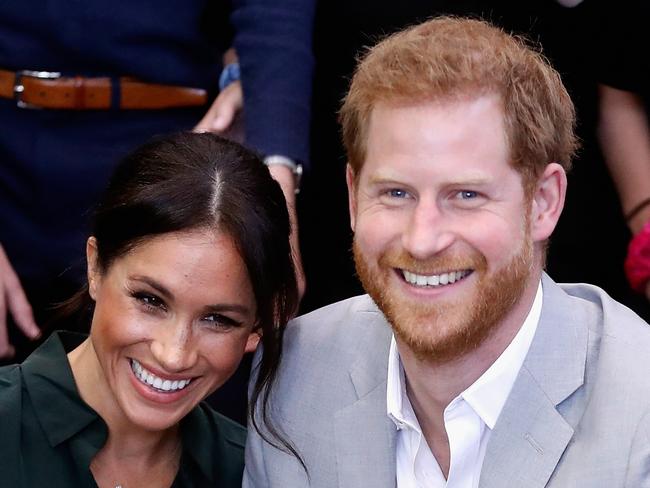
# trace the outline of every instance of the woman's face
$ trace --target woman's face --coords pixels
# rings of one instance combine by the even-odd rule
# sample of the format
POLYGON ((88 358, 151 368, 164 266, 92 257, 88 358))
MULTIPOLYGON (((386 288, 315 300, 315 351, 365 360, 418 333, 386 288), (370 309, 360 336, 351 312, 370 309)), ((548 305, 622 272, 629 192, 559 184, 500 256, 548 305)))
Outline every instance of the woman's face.
POLYGON ((229 235, 206 230, 165 234, 149 239, 115 261, 102 274, 95 265, 96 247, 93 237, 88 244, 90 294, 96 303, 91 330, 91 342, 99 365, 98 392, 110 415, 125 416, 128 423, 149 430, 163 430, 174 425, 204 398, 220 386, 233 374, 245 352, 254 350, 258 337, 253 331, 256 318, 256 303, 245 265, 229 235))

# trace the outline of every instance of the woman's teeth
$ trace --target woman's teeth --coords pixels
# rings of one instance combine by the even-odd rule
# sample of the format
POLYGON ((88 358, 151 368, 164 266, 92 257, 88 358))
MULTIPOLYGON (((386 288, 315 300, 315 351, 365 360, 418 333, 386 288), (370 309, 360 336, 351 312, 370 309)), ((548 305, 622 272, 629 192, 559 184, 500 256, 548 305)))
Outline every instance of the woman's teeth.
POLYGON ((147 370, 135 359, 131 359, 130 363, 135 376, 139 381, 147 385, 163 392, 172 392, 180 390, 186 387, 191 381, 191 379, 175 380, 167 380, 159 377, 147 370))

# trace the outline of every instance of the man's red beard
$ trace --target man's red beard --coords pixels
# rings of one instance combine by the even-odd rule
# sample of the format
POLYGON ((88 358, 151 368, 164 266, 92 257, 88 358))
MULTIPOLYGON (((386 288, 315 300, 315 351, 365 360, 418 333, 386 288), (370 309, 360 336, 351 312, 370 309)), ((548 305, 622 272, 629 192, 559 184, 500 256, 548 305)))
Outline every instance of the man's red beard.
POLYGON ((366 261, 355 238, 353 249, 357 272, 364 287, 386 317, 398 338, 408 346, 419 359, 441 363, 457 358, 475 349, 491 335, 522 296, 533 265, 533 247, 530 236, 526 233, 521 248, 506 265, 488 274, 486 257, 477 251, 464 256, 445 254, 423 261, 414 258, 404 251, 389 250, 380 256, 378 266, 366 261), (401 269, 427 275, 471 269, 473 273, 465 279, 475 280, 473 292, 469 295, 462 289, 463 295, 453 300, 435 297, 432 303, 426 303, 421 299, 410 299, 390 285, 393 273, 401 274, 401 269))

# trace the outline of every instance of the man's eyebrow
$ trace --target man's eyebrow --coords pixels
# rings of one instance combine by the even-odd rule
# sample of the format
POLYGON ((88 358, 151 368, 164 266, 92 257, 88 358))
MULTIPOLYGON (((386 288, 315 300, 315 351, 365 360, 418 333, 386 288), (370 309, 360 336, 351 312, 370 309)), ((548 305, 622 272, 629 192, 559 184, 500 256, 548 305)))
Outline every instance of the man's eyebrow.
POLYGON ((403 178, 399 178, 396 174, 381 173, 377 173, 370 176, 368 180, 370 184, 376 185, 377 184, 407 184, 402 182, 403 178))
POLYGON ((156 290, 165 298, 172 299, 173 297, 172 293, 163 285, 155 280, 146 276, 136 275, 130 277, 130 280, 143 282, 156 290))
POLYGON ((470 176, 466 178, 456 178, 449 181, 448 184, 450 186, 461 186, 465 185, 476 186, 484 185, 490 183, 490 179, 488 177, 480 176, 470 176))
MULTIPOLYGON (((484 175, 470 174, 470 175, 451 178, 445 182, 445 186, 482 185, 490 184, 490 176, 484 175)), ((409 185, 408 183, 404 178, 400 178, 396 175, 386 174, 376 174, 369 177, 369 184, 373 185, 384 184, 409 185)))

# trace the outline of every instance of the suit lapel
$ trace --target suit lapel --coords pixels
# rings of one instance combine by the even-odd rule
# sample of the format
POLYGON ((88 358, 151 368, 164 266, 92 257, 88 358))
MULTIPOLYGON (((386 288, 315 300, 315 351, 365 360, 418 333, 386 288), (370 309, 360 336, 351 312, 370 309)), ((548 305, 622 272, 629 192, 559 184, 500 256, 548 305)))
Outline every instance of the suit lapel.
POLYGON ((367 336, 359 339, 367 352, 358 354, 360 359, 352 366, 350 377, 358 397, 357 401, 337 412, 334 419, 335 425, 337 468, 340 488, 357 488, 363 486, 371 486, 375 488, 393 488, 395 484, 395 449, 396 427, 387 415, 386 402, 386 390, 388 355, 391 335, 390 328, 381 314, 377 311, 373 320, 378 327, 370 327, 367 336))
POLYGON ((337 450, 337 459, 339 482, 339 488, 357 488, 363 486, 371 486, 375 488, 393 488, 395 484, 395 439, 396 428, 386 414, 385 403, 385 382, 370 394, 351 406, 338 412, 335 418, 335 430, 337 450))
POLYGON ((513 487, 542 488, 547 484, 573 434, 573 429, 556 408, 583 384, 587 349, 587 329, 584 320, 574 315, 575 310, 570 300, 559 287, 544 274, 543 281, 544 301, 539 324, 529 352, 490 438, 481 471, 480 488, 504 488, 513 487))

